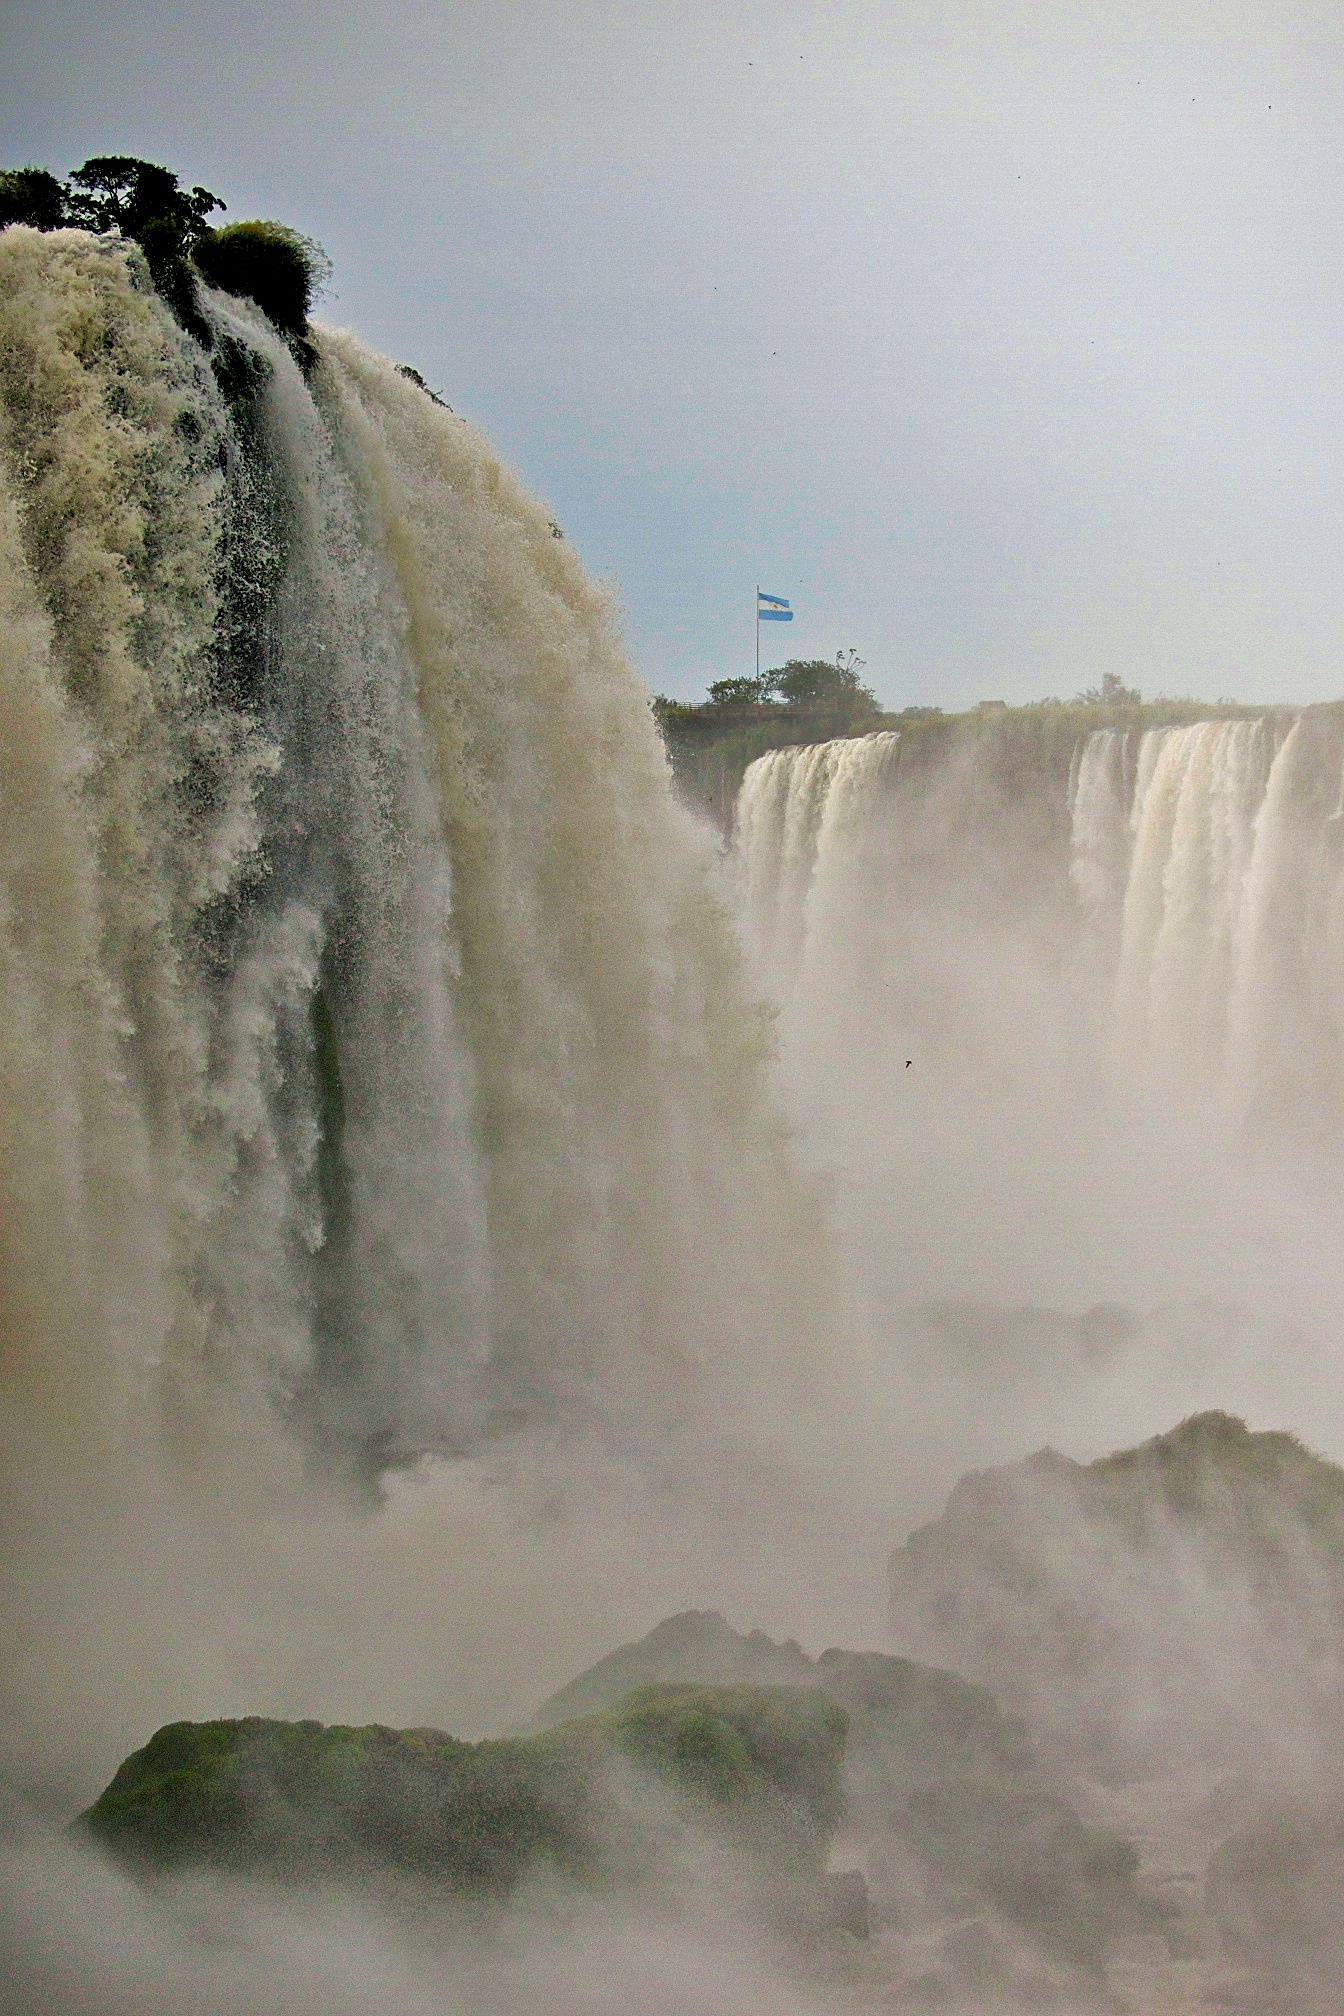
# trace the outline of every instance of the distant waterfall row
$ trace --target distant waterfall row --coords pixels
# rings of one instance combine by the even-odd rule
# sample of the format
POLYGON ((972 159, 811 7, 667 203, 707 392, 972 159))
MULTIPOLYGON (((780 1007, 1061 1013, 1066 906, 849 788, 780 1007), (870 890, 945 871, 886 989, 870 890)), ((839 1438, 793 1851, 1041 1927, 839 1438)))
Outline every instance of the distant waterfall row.
POLYGON ((10 228, 0 246, 0 1385, 81 1438, 168 1419, 188 1446, 277 1418, 364 1473, 551 1415, 644 1414, 753 1358, 774 1362, 823 1327, 812 1219, 766 1095, 760 1022, 749 1003, 707 845, 675 803, 646 695, 621 654, 611 611, 548 522, 472 429, 347 335, 320 334, 309 378, 262 318, 221 296, 206 296, 212 353, 182 334, 121 240, 10 228))
POLYGON ((774 751, 748 768, 737 805, 735 843, 744 927, 762 985, 783 1005, 785 1034, 821 1036, 857 1048, 922 1041, 970 1070, 1005 1068, 1043 1041, 1088 1046, 1100 1067, 1209 1092, 1239 1113, 1277 1109, 1303 1125, 1332 1124, 1344 1113, 1344 720, 1334 708, 1131 731, 1109 728, 1052 748, 1050 712, 1013 730, 977 723, 774 751))

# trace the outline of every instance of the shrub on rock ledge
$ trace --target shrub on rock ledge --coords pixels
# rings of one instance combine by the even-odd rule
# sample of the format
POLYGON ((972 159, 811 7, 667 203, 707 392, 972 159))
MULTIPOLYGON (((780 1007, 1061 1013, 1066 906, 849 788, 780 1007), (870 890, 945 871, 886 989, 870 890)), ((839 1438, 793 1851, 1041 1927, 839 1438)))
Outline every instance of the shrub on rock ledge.
POLYGON ((21 224, 43 231, 60 229, 67 222, 65 186, 49 171, 40 167, 28 166, 0 171, 0 228, 13 224, 21 224))
POLYGON ((303 337, 309 314, 330 270, 325 256, 315 243, 290 227, 270 220, 253 220, 234 223, 205 233, 195 248, 194 261, 203 279, 221 291, 251 299, 284 335, 303 337))

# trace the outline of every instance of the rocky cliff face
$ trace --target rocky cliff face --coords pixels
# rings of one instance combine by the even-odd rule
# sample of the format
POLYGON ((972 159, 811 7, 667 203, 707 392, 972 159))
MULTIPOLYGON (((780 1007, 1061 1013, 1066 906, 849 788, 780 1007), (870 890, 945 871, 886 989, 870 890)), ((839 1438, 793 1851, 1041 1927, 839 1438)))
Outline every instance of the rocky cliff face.
POLYGON ((1278 1754, 1284 1767, 1335 1728, 1344 1655, 1344 1474, 1284 1433, 1254 1433, 1232 1417, 1209 1412, 1142 1446, 1084 1466, 1046 1449, 1022 1464, 969 1476, 957 1485, 941 1518, 914 1534, 892 1559, 890 1600, 898 1642, 993 1687, 1052 1747, 1091 1769, 1135 1775, 1158 1766, 1205 1763, 1242 1767, 1249 1755, 1278 1754))

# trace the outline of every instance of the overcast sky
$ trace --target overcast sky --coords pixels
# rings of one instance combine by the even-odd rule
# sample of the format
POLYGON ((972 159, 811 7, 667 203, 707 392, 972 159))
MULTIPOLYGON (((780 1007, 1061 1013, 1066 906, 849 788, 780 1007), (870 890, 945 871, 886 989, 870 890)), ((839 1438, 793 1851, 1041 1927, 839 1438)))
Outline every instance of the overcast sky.
POLYGON ((225 195, 232 216, 276 215, 322 240, 336 267, 325 315, 422 370, 544 497, 593 570, 619 585, 632 652, 653 688, 690 696, 754 660, 754 586, 793 598, 798 620, 766 631, 767 659, 857 647, 886 705, 1069 694, 1111 668, 1149 692, 1307 699, 1344 695, 1344 6, 1338 1, 959 0, 698 5, 680 0, 391 0, 359 6, 311 0, 0 0, 0 160, 71 168, 92 152, 144 153, 225 195))

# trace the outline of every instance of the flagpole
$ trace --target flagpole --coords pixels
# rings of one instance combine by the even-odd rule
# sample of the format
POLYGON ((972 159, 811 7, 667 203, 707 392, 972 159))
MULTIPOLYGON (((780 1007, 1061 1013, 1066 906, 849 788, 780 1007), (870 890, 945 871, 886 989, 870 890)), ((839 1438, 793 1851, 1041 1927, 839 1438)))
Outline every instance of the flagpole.
POLYGON ((760 679, 760 633, 759 629, 760 615, 760 592, 759 587, 757 583, 756 592, 756 677, 758 688, 760 679))

